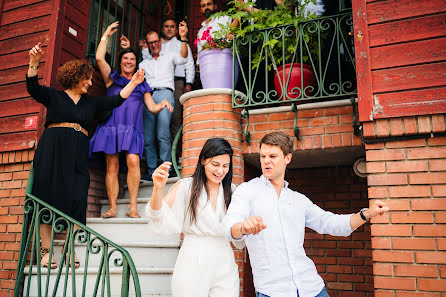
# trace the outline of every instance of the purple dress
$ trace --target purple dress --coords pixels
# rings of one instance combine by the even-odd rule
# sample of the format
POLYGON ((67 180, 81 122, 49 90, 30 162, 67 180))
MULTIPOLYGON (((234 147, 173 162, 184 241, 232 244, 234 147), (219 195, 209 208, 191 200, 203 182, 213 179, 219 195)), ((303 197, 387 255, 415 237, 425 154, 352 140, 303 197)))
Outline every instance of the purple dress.
MULTIPOLYGON (((116 154, 123 151, 133 154, 138 154, 142 158, 144 146, 143 125, 143 116, 144 94, 153 91, 145 80, 144 82, 138 85, 122 105, 113 109, 113 113, 106 122, 98 124, 95 132, 90 141, 89 150, 90 159, 94 153, 116 154)), ((116 70, 112 70, 110 76, 114 82, 106 91, 107 96, 118 94, 129 82, 130 80, 118 74, 116 70)))

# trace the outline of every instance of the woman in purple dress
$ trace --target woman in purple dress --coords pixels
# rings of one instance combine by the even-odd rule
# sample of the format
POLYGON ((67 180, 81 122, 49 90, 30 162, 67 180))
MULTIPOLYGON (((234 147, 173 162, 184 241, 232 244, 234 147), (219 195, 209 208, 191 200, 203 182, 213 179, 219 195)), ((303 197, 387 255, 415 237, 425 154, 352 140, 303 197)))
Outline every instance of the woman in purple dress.
MULTIPOLYGON (((157 113, 166 107, 171 113, 174 109, 166 99, 156 105, 150 93, 152 90, 146 82, 142 82, 121 106, 114 108, 111 116, 103 123, 99 124, 90 142, 90 157, 95 153, 104 153, 106 162, 106 176, 105 180, 107 193, 110 204, 110 209, 101 216, 105 218, 116 217, 116 203, 119 191, 118 173, 119 169, 119 153, 125 153, 127 168, 127 182, 130 198, 129 211, 126 215, 133 218, 140 217, 137 210, 137 196, 140 180, 140 160, 142 156, 144 147, 143 128, 143 104, 145 104, 150 112, 157 113)), ((128 82, 137 69, 137 54, 134 50, 129 48, 121 51, 118 57, 119 64, 116 71, 112 69, 105 59, 108 38, 116 32, 119 26, 119 22, 113 22, 105 31, 98 46, 96 54, 96 60, 107 89, 107 96, 117 94, 128 82)))

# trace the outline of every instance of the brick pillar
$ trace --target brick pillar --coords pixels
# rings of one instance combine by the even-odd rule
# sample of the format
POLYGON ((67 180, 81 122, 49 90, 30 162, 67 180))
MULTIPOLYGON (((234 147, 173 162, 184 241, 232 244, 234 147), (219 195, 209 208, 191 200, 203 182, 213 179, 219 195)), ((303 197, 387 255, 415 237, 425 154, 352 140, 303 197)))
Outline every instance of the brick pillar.
MULTIPOLYGON (((441 136, 366 145, 366 153, 368 177, 368 190, 369 198, 385 200, 390 208, 389 214, 372 220, 371 232, 372 238, 372 252, 375 292, 375 297, 435 297, 446 296, 446 165, 446 136, 441 136)), ((364 124, 365 137, 412 135, 445 132, 445 115, 440 115, 399 118, 364 124)))
MULTIPOLYGON (((204 144, 208 138, 217 136, 225 138, 231 145, 234 151, 233 160, 233 183, 238 184, 243 183, 244 167, 244 163, 242 154, 241 133, 241 117, 239 111, 234 111, 232 107, 232 90, 228 89, 203 89, 189 92, 181 97, 180 102, 184 105, 183 114, 182 164, 182 177, 190 176, 194 173, 200 152, 204 144)), ((243 255, 243 251, 234 250, 234 254, 239 270, 239 275, 243 276, 244 259, 243 255)), ((240 296, 243 297, 243 280, 241 277, 240 282, 240 296)))
POLYGON ((190 176, 194 173, 200 152, 202 147, 208 138, 215 137, 222 137, 229 141, 234 151, 233 162, 233 183, 238 184, 243 183, 243 177, 244 165, 241 150, 241 121, 240 112, 232 109, 232 90, 226 89, 204 89, 190 92, 182 96, 180 100, 184 107, 183 114, 182 164, 182 176, 190 176))
POLYGON ((34 149, 26 150, 0 153, 0 296, 13 296, 15 282, 16 276, 16 272, 23 218, 23 207, 28 176, 31 164, 34 154, 34 149))

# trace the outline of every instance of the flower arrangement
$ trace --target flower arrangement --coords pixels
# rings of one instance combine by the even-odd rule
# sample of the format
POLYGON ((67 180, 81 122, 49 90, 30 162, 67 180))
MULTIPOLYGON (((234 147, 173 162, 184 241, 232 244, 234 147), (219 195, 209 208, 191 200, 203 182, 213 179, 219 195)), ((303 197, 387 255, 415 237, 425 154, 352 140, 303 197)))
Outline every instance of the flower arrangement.
POLYGON ((217 49, 232 48, 232 34, 230 31, 229 26, 224 26, 220 24, 221 29, 211 32, 212 27, 210 26, 205 30, 200 38, 195 39, 194 43, 196 47, 200 42, 202 46, 202 50, 207 49, 212 49, 216 48, 217 49))

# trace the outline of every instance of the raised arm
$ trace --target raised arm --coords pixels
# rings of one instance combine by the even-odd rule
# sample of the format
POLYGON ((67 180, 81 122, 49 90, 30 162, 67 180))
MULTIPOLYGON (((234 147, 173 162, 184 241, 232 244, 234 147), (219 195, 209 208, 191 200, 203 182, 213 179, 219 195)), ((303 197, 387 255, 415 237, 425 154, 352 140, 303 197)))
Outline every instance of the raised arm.
POLYGON ((364 220, 361 216, 360 212, 357 213, 351 216, 350 221, 350 225, 353 231, 365 223, 370 219, 377 216, 381 215, 385 213, 389 210, 388 206, 383 201, 379 200, 371 200, 369 204, 369 208, 367 210, 363 211, 363 215, 366 220, 364 220))
POLYGON ((41 42, 40 42, 32 48, 29 52, 29 56, 30 58, 28 72, 27 74, 29 78, 30 77, 36 76, 38 73, 39 64, 42 56, 41 42))
POLYGON ((184 89, 184 93, 186 93, 192 90, 192 86, 194 82, 195 74, 195 66, 193 58, 192 52, 189 45, 187 45, 188 52, 187 61, 185 65, 186 84, 184 89))
POLYGON ((38 83, 38 77, 37 77, 39 65, 42 55, 41 41, 32 48, 29 52, 29 59, 30 57, 28 72, 27 71, 26 87, 29 94, 38 102, 48 106, 49 102, 50 92, 50 88, 43 86, 38 83))
POLYGON ((162 203, 162 197, 167 180, 169 175, 169 171, 171 164, 171 162, 165 162, 159 166, 153 173, 152 175, 153 183, 153 188, 152 195, 150 201, 150 206, 153 210, 157 210, 161 209, 162 203))
POLYGON ((119 22, 118 21, 109 25, 101 38, 97 50, 96 55, 96 59, 97 63, 105 84, 108 89, 113 82, 110 76, 111 70, 110 66, 105 59, 106 52, 107 48, 108 39, 117 31, 119 26, 119 22))
POLYGON ((144 71, 145 70, 141 69, 134 74, 131 80, 120 92, 121 97, 124 98, 128 98, 133 91, 136 87, 138 85, 143 82, 144 82, 144 71))
POLYGON ((186 58, 188 54, 187 43, 188 45, 187 36, 188 30, 187 25, 184 20, 179 25, 179 32, 181 43, 181 56, 184 58, 186 58))

